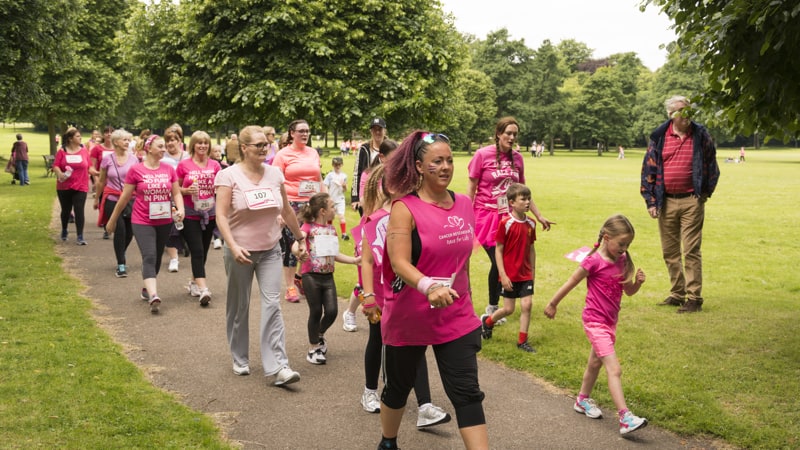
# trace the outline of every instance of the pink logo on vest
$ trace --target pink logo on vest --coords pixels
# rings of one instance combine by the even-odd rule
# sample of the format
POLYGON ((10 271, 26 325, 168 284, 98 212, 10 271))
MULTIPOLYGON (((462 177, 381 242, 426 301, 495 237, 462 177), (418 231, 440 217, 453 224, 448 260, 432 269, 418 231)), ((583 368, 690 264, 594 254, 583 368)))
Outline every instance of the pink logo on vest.
POLYGON ((462 229, 464 225, 464 220, 462 217, 456 216, 451 216, 449 217, 448 218, 448 225, 445 225, 445 228, 453 228, 462 229))

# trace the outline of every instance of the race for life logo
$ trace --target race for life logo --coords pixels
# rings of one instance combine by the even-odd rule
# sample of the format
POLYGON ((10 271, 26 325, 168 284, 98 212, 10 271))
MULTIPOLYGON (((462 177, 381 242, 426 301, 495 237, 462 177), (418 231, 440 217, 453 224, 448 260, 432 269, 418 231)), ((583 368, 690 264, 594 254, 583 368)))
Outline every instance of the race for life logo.
POLYGON ((447 220, 448 220, 448 224, 444 226, 446 227, 444 228, 451 228, 462 229, 464 225, 464 220, 462 217, 456 216, 449 216, 447 220))

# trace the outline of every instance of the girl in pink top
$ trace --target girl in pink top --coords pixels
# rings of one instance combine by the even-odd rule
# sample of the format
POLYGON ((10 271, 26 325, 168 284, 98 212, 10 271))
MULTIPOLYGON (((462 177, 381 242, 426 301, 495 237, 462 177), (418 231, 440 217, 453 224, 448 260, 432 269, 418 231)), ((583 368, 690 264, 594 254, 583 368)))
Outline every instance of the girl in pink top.
MULTIPOLYGON (((321 192, 327 192, 321 175, 319 155, 316 150, 305 144, 309 141, 310 131, 309 124, 301 118, 290 123, 288 130, 291 143, 276 154, 271 165, 278 168, 284 176, 286 195, 296 213, 314 195, 321 192)), ((295 277, 296 272, 297 260, 290 250, 294 241, 291 234, 284 228, 282 245, 285 250, 283 264, 284 268, 283 272, 286 289, 285 300, 295 303, 300 299, 296 285, 301 286, 299 277, 295 277)))
POLYGON ((56 186, 58 199, 61 207, 61 240, 66 242, 68 234, 68 224, 70 216, 74 211, 78 245, 88 245, 83 236, 85 221, 84 207, 89 189, 89 176, 90 158, 88 150, 81 143, 81 132, 77 129, 71 126, 63 135, 63 148, 57 152, 54 161, 53 167, 57 180, 56 186))
POLYGON ((192 279, 189 284, 189 292, 192 297, 199 297, 200 306, 206 307, 212 298, 206 283, 205 263, 216 226, 215 217, 215 201, 214 182, 216 175, 221 169, 219 163, 209 157, 211 145, 210 135, 203 131, 195 131, 192 135, 189 142, 188 151, 191 157, 183 160, 179 163, 176 171, 186 210, 186 219, 181 233, 190 250, 192 270, 192 279))
MULTIPOLYGON (((513 117, 504 117, 498 121, 495 131, 495 144, 479 149, 473 157, 468 166, 469 177, 468 194, 472 200, 476 223, 476 238, 489 256, 491 267, 488 276, 488 304, 485 314, 492 315, 498 308, 501 287, 495 255, 495 235, 500 219, 509 213, 506 191, 512 183, 525 184, 524 167, 524 157, 514 147, 519 131, 519 125, 513 117)), ((542 225, 544 230, 549 230, 552 223, 543 217, 536 206, 535 202, 531 199, 530 210, 542 225)))
POLYGON ((381 419, 383 437, 379 448, 397 448, 396 438, 409 392, 413 388, 418 359, 423 358, 428 344, 433 346, 447 395, 454 407, 460 432, 466 448, 475 449, 489 449, 488 436, 477 372, 477 353, 481 347, 480 322, 474 311, 469 288, 469 260, 474 239, 474 217, 469 197, 447 190, 454 173, 453 157, 448 138, 441 134, 417 131, 407 137, 387 161, 384 181, 388 190, 401 196, 392 206, 388 227, 383 272, 385 298, 382 319, 382 334, 384 345, 384 371, 386 379, 382 396, 381 419))
POLYGON ((141 300, 148 301, 152 313, 158 313, 161 300, 157 293, 156 277, 161 265, 161 258, 174 220, 180 222, 185 216, 183 203, 175 171, 170 165, 160 162, 166 150, 164 139, 156 135, 151 135, 144 144, 146 156, 143 162, 132 167, 127 173, 123 191, 106 226, 108 233, 114 233, 117 221, 134 194, 136 198, 131 217, 132 229, 142 256, 142 275, 145 284, 141 294, 141 300))
MULTIPOLYGON (((307 361, 313 364, 326 364, 327 342, 324 336, 326 332, 335 321, 338 314, 338 303, 335 283, 333 276, 336 262, 354 264, 359 264, 362 258, 348 256, 340 253, 338 236, 335 229, 330 223, 336 212, 334 202, 327 193, 319 193, 312 197, 300 213, 305 223, 300 227, 306 239, 301 245, 305 246, 309 257, 304 259, 300 271, 309 310, 307 326, 309 347, 307 354, 307 361)), ((297 252, 299 246, 297 242, 293 247, 293 252, 297 252)))
POLYGON ((586 305, 582 314, 584 329, 592 347, 584 374, 580 392, 574 405, 574 410, 591 418, 601 418, 602 413, 590 395, 602 366, 606 367, 609 391, 618 413, 621 434, 626 434, 646 426, 648 420, 636 416, 627 408, 621 384, 621 367, 615 352, 616 329, 622 294, 634 295, 645 281, 645 273, 640 269, 636 270, 628 251, 635 234, 633 226, 625 216, 615 215, 606 220, 592 249, 569 279, 555 294, 543 313, 549 318, 554 319, 560 301, 586 277, 587 281, 586 305))

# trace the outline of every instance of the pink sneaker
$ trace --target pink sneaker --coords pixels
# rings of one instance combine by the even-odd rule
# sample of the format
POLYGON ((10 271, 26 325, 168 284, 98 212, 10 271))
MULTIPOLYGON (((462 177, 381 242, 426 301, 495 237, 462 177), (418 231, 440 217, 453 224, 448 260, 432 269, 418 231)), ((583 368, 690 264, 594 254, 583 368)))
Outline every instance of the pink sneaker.
POLYGON ((294 286, 290 286, 287 290, 285 295, 285 299, 287 302, 294 303, 298 303, 300 299, 297 290, 294 286))

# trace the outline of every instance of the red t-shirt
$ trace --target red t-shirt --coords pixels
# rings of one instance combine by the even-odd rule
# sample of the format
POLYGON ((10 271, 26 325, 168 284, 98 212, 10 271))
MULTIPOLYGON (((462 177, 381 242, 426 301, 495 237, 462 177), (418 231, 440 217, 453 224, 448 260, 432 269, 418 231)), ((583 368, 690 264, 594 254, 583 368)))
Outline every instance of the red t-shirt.
POLYGON ((498 245, 503 244, 503 263, 506 274, 512 282, 531 281, 533 276, 530 257, 530 251, 536 239, 536 222, 529 217, 521 221, 509 214, 501 219, 497 229, 495 239, 498 245))
POLYGON ((693 193, 692 176, 693 138, 690 131, 682 140, 674 131, 671 123, 667 130, 665 137, 663 152, 664 181, 665 191, 671 194, 693 193))

